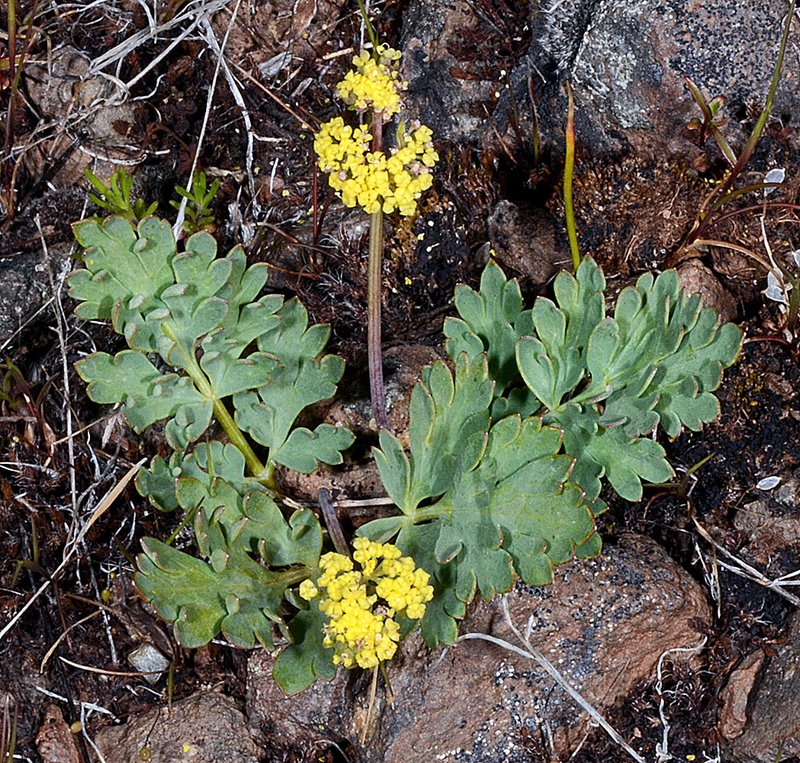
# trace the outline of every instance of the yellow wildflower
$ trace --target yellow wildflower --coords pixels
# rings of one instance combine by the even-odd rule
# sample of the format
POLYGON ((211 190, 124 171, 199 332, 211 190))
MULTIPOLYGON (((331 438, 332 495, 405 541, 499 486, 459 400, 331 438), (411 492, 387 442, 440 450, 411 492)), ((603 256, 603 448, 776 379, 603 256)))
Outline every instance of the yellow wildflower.
POLYGON ((394 617, 400 615, 412 619, 424 617, 426 603, 432 599, 433 589, 428 583, 429 573, 415 567, 413 560, 404 556, 395 545, 375 543, 366 538, 357 538, 354 542, 353 559, 337 553, 326 553, 320 560, 321 573, 316 583, 306 579, 300 586, 300 597, 309 600, 320 596, 319 609, 329 619, 324 630, 324 645, 334 648, 333 662, 349 668, 356 666, 371 669, 394 656, 400 637, 400 627, 394 617), (354 559, 360 568, 355 570, 354 559))
POLYGON ((365 52, 353 59, 353 67, 337 86, 337 93, 347 105, 360 113, 368 109, 388 117, 398 112, 400 108, 401 92, 408 86, 398 77, 398 63, 401 55, 399 51, 380 45, 374 55, 365 52))
POLYGON ((340 116, 322 125, 315 139, 314 148, 319 158, 319 168, 329 174, 329 186, 340 192, 343 203, 349 207, 359 206, 369 213, 380 211, 387 213, 399 211, 401 215, 410 216, 416 212, 417 200, 432 184, 431 169, 439 158, 431 143, 432 133, 428 127, 416 124, 408 133, 401 131, 398 136, 398 146, 392 149, 388 158, 384 152, 373 152, 369 150, 370 135, 363 126, 353 129, 346 125, 340 116))

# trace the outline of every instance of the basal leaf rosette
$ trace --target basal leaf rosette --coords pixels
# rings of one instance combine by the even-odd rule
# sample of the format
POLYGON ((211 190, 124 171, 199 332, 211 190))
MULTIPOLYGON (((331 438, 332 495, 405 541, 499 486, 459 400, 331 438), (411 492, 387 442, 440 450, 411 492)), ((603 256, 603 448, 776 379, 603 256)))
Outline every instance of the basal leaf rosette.
POLYGON ((353 558, 337 553, 327 553, 320 558, 320 575, 315 582, 306 579, 300 586, 299 595, 307 601, 318 600, 319 611, 325 616, 323 647, 334 649, 333 663, 348 668, 372 669, 393 657, 403 633, 403 623, 398 619, 417 620, 424 616, 427 602, 433 598, 433 587, 428 584, 429 574, 423 569, 416 567, 413 559, 403 556, 400 550, 392 544, 380 544, 365 538, 356 538, 353 558))

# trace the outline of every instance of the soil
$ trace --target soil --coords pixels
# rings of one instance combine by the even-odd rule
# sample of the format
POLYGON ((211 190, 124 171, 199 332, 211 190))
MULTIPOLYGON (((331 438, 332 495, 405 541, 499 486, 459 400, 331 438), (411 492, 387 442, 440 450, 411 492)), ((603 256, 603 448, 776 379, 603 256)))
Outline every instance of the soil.
MULTIPOLYGON (((221 249, 242 241, 251 260, 269 263, 273 289, 302 298, 314 321, 332 324, 331 350, 347 358, 343 395, 364 397, 367 227, 362 213, 343 209, 315 172, 307 123, 334 115, 333 91, 362 32, 355 4, 277 3, 243 2, 229 44, 251 125, 245 124, 239 103, 202 34, 222 40, 231 16, 224 11, 168 49, 169 35, 146 37, 101 82, 133 82, 128 100, 103 125, 89 116, 72 124, 63 109, 89 112, 93 97, 81 101, 74 79, 137 30, 147 30, 152 7, 166 24, 187 5, 181 2, 118 3, 19 4, 17 19, 34 12, 36 28, 24 48, 19 92, 0 67, 0 110, 6 126, 0 197, 0 270, 41 278, 40 310, 13 323, 2 339, 0 382, 0 688, 5 727, 16 726, 15 754, 28 761, 43 760, 35 739, 56 701, 68 725, 82 720, 85 733, 74 733, 79 761, 93 761, 90 740, 98 728, 164 702, 167 687, 146 683, 126 662, 144 636, 175 660, 170 692, 177 699, 211 686, 242 704, 246 698, 247 654, 219 642, 194 652, 177 647, 167 627, 146 610, 131 584, 132 562, 142 536, 168 537, 177 521, 150 508, 130 484, 89 528, 88 518, 133 465, 167 449, 157 430, 138 437, 116 413, 89 402, 73 363, 96 349, 116 351, 121 343, 107 326, 78 321, 62 285, 72 248, 69 224, 96 210, 86 203, 85 168, 105 177, 114 165, 125 161, 136 178, 135 191, 168 215, 175 185, 184 184, 193 161, 222 186, 213 206, 221 249), (81 64, 54 66, 51 51, 66 48, 81 64), (254 134, 252 163, 247 160, 247 132, 254 134), (52 88, 69 97, 54 103, 52 88), (200 141, 207 102, 209 123, 200 141), (291 61, 274 59, 287 48, 291 61)), ((719 392, 722 416, 716 423, 665 444, 679 476, 674 485, 650 489, 640 505, 612 498, 600 528, 608 543, 630 531, 651 537, 705 587, 715 612, 703 664, 672 675, 669 686, 672 753, 678 758, 717 746, 721 690, 731 673, 753 652, 772 653, 793 606, 772 589, 719 567, 726 553, 745 558, 756 539, 736 521, 756 497, 771 498, 755 486, 765 476, 785 477, 800 466, 800 371, 795 337, 786 337, 777 305, 764 299, 765 273, 748 259, 716 247, 698 254, 735 301, 738 320, 750 338, 719 392)), ((528 139, 509 130, 470 141, 436 141, 443 162, 417 218, 390 221, 383 275, 385 348, 422 345, 441 351, 441 328, 457 282, 477 283, 489 237, 489 222, 499 202, 530 205, 566 241, 560 197, 560 136, 551 136, 537 163, 528 139)), ((578 161, 575 190, 581 244, 605 269, 612 295, 642 272, 673 264, 710 183, 720 176, 719 156, 709 147, 707 162, 599 156, 578 161)), ((454 75, 468 82, 514 68, 529 40, 508 31, 524 27, 525 2, 481 2, 476 23, 455 53, 473 59, 454 75)), ((653 717, 659 701, 653 685, 645 685, 607 716, 621 734, 654 751, 662 730, 653 717)), ((779 535, 758 569, 771 580, 800 568, 800 536, 779 535)), ((771 130, 741 182, 757 181, 768 167, 792 162, 784 134, 771 130)), ((761 231, 753 212, 718 224, 712 238, 758 248, 761 231)), ((798 238, 793 213, 782 210, 767 216, 769 240, 778 252, 798 238)), ((381 8, 377 31, 388 42, 398 41, 407 0, 388 0, 381 8)), ((573 759, 579 762, 624 760, 623 753, 604 735, 595 734, 573 759)), ((506 264, 529 298, 548 289, 515 270, 506 264)), ((773 501, 771 511, 797 523, 797 507, 773 501)), ((314 760, 341 760, 336 745, 315 750, 314 760)), ((0 63, 8 65, 8 39, 0 37, 0 63)), ((793 200, 797 188, 786 187, 781 200, 793 200)), ((0 12, 0 28, 8 29, 8 10, 0 12)), ((481 117, 495 108, 491 98, 482 106, 481 117)))

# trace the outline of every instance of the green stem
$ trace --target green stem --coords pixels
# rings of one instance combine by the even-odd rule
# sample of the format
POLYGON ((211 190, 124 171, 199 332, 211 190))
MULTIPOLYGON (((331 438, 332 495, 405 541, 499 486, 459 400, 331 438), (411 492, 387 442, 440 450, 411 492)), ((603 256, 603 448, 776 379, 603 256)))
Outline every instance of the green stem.
POLYGON ((721 206, 720 200, 724 198, 749 161, 761 137, 770 113, 779 82, 797 0, 791 0, 785 21, 770 85, 764 106, 743 150, 735 164, 730 168, 720 183, 703 200, 696 220, 680 247, 664 264, 668 267, 673 267, 685 258, 685 254, 696 239, 702 238, 713 217, 709 210, 721 206))
POLYGON ((214 415, 230 440, 243 455, 249 472, 267 487, 274 490, 278 487, 274 478, 274 467, 270 464, 266 466, 261 462, 224 404, 220 399, 214 397, 213 402, 214 415))
POLYGON ((574 101, 570 82, 566 84, 568 99, 568 110, 566 130, 566 147, 564 172, 563 195, 567 230, 572 259, 573 267, 576 272, 581 262, 580 252, 577 239, 572 192, 575 154, 574 101))
POLYGON ((799 312, 800 312, 800 278, 792 280, 792 289, 789 304, 787 318, 787 328, 794 334, 799 312))
POLYGON ((366 31, 375 51, 377 51, 379 44, 376 32, 369 18, 365 4, 363 0, 357 0, 361 16, 365 26, 366 31))
POLYGON ((164 322, 161 327, 164 334, 175 343, 175 348, 183 359, 182 367, 191 379, 200 393, 212 402, 214 415, 231 442, 243 454, 249 473, 267 487, 273 490, 277 490, 277 484, 274 477, 274 468, 272 464, 265 466, 258 457, 222 401, 217 397, 210 381, 200 366, 194 354, 181 345, 177 337, 168 324, 164 322))

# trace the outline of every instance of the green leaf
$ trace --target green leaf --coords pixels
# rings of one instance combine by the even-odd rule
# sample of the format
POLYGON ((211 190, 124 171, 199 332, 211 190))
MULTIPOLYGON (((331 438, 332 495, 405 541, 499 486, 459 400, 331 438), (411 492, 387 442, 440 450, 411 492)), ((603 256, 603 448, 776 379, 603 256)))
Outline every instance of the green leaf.
MULTIPOLYGON (((156 456, 152 460, 149 468, 141 470, 137 476, 135 484, 140 494, 148 498, 151 504, 162 511, 169 512, 174 511, 179 505, 176 495, 176 477, 180 475, 174 473, 170 465, 161 456, 156 456)), ((172 460, 176 458, 177 454, 173 454, 172 460)))
POLYGON ((396 544, 404 554, 413 558, 417 567, 425 570, 430 576, 430 583, 434 589, 433 599, 426 604, 425 614, 421 622, 421 629, 426 642, 431 647, 441 644, 452 644, 456 642, 458 631, 457 620, 463 619, 466 613, 466 604, 455 594, 457 566, 453 563, 442 565, 436 560, 435 547, 440 528, 438 522, 419 525, 405 525, 397 538, 396 544))
POLYGON ((497 385, 496 394, 500 395, 517 375, 515 360, 515 344, 519 335, 514 327, 522 311, 522 299, 517 279, 508 280, 501 269, 494 261, 490 261, 482 273, 479 293, 462 284, 456 287, 454 303, 462 319, 448 318, 445 322, 446 349, 453 362, 464 351, 472 360, 485 351, 488 357, 489 374, 497 385))
POLYGON ((309 472, 316 468, 316 462, 341 463, 340 451, 352 444, 352 435, 345 430, 322 425, 313 432, 306 429, 290 433, 297 416, 308 406, 333 396, 344 369, 342 358, 333 355, 319 356, 329 336, 329 327, 320 325, 308 326, 308 314, 298 301, 290 301, 279 307, 270 328, 258 336, 259 354, 274 358, 274 367, 255 391, 243 391, 234 395, 235 419, 240 428, 269 449, 269 460, 309 472))
POLYGON ((471 361, 465 353, 456 359, 454 377, 444 363, 438 362, 424 369, 421 382, 416 385, 412 393, 409 411, 410 421, 410 455, 412 474, 409 492, 400 505, 405 514, 412 512, 423 500, 441 495, 452 486, 457 475, 472 468, 479 460, 485 446, 485 438, 489 423, 489 406, 492 399, 492 383, 488 377, 487 361, 484 355, 471 361))
POLYGON ((201 395, 189 379, 172 374, 162 374, 142 353, 128 350, 113 356, 103 353, 94 353, 76 364, 76 369, 83 380, 88 384, 87 393, 94 402, 109 404, 123 403, 123 412, 133 428, 139 432, 158 421, 167 420, 165 434, 171 447, 181 449, 201 436, 209 426, 212 413, 212 402, 201 395))
POLYGON ((538 585, 550 580, 552 567, 574 558, 576 548, 586 542, 595 532, 594 517, 585 503, 581 489, 573 483, 567 482, 572 472, 572 458, 561 454, 561 432, 551 427, 545 427, 539 418, 530 418, 522 421, 515 417, 504 420, 493 427, 485 460, 479 469, 493 475, 495 485, 490 494, 492 520, 498 524, 504 536, 504 547, 513 557, 516 570, 527 584, 538 585))
POLYGON ((326 616, 321 613, 317 601, 311 601, 307 609, 300 610, 289 623, 288 628, 292 643, 281 651, 274 663, 272 675, 276 682, 287 695, 295 694, 308 688, 316 679, 330 680, 336 675, 336 666, 331 662, 335 650, 323 646, 323 629, 326 623, 326 616))
POLYGON ((280 620, 280 610, 286 586, 285 576, 274 572, 250 559, 246 554, 232 549, 220 569, 151 538, 142 541, 144 552, 137 557, 138 571, 135 578, 136 585, 162 618, 173 624, 178 642, 186 648, 196 648, 205 645, 220 632, 235 645, 250 648, 259 643, 272 647, 272 624, 280 620))
POLYGON ((310 473, 316 469, 319 462, 335 465, 343 462, 341 452, 351 446, 355 438, 348 429, 327 424, 321 424, 313 431, 306 428, 297 428, 292 431, 284 443, 270 454, 272 460, 300 473, 310 473))
POLYGON ((462 476, 453 490, 441 503, 450 509, 442 513, 440 533, 435 546, 436 559, 440 564, 445 565, 455 560, 455 593, 460 600, 467 603, 473 598, 477 587, 484 599, 489 600, 499 593, 509 591, 513 584, 514 572, 511 556, 501 548, 504 538, 494 513, 490 510, 492 485, 477 472, 471 472, 462 476))
POLYGON ((72 273, 69 278, 70 296, 80 302, 76 310, 78 316, 85 319, 111 319, 117 305, 126 304, 134 297, 141 309, 153 309, 159 305, 158 298, 162 291, 174 282, 170 264, 176 253, 176 246, 171 226, 165 221, 150 217, 141 222, 136 229, 123 217, 110 217, 103 221, 90 219, 77 223, 73 228, 76 239, 85 249, 82 260, 85 267, 72 273))

